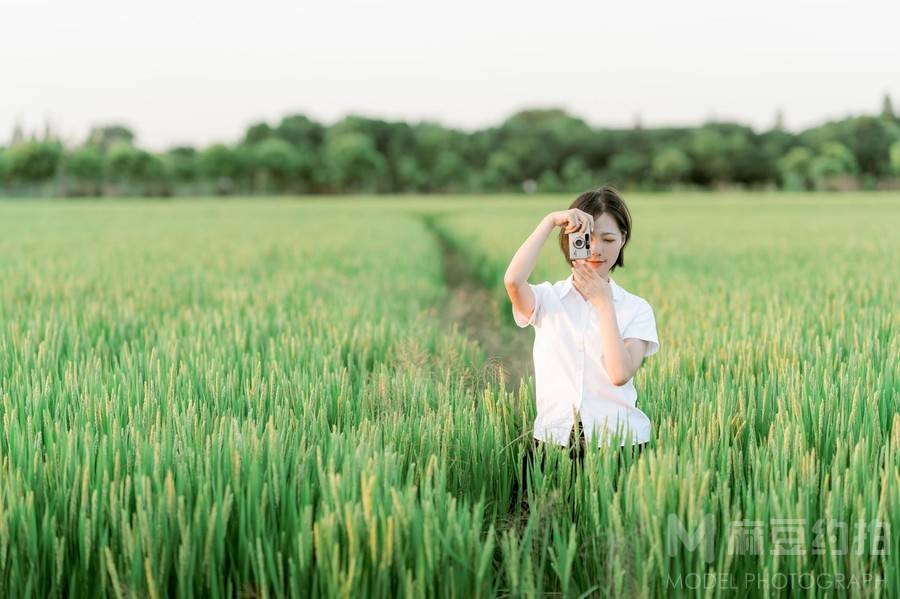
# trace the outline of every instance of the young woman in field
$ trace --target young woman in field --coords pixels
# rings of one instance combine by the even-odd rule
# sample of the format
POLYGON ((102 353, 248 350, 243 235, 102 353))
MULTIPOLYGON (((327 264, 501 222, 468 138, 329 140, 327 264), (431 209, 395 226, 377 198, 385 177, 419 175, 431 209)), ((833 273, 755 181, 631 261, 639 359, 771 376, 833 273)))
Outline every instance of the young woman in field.
POLYGON ((504 281, 512 306, 514 320, 519 327, 533 326, 535 330, 534 350, 535 389, 537 413, 532 439, 522 463, 520 482, 514 487, 510 508, 515 509, 519 501, 527 509, 525 484, 535 451, 546 442, 569 447, 569 456, 580 466, 583 458, 586 439, 596 438, 600 446, 619 443, 619 460, 629 448, 634 458, 651 440, 651 423, 646 414, 636 407, 637 394, 632 380, 644 358, 657 352, 659 346, 653 310, 646 300, 623 289, 608 274, 624 264, 624 250, 632 234, 632 220, 627 206, 613 187, 606 186, 579 195, 567 210, 548 213, 514 255, 505 274, 504 281), (571 270, 570 277, 555 283, 530 284, 528 280, 544 244, 555 227, 559 227, 559 245, 571 270), (584 259, 569 260, 569 235, 591 231, 590 256, 584 259))

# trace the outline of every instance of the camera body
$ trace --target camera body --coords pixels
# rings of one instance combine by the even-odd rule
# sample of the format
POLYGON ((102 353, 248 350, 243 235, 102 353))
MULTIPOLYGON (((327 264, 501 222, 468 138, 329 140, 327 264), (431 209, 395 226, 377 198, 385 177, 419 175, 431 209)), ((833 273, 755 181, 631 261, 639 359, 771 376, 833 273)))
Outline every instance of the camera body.
POLYGON ((569 244, 569 258, 573 260, 578 259, 585 259, 590 257, 590 241, 591 235, 589 231, 579 234, 569 234, 568 238, 569 244))

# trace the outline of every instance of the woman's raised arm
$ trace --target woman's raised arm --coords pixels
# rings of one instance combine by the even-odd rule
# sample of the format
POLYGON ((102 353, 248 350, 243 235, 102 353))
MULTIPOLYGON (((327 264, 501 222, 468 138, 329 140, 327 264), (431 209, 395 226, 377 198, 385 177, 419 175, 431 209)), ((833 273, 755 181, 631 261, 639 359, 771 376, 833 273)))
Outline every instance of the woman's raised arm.
POLYGON ((535 306, 535 298, 527 280, 533 270, 543 246, 553 229, 557 226, 563 226, 566 233, 592 231, 594 222, 590 215, 578 209, 570 209, 565 211, 553 212, 545 216, 536 228, 515 253, 504 276, 504 284, 511 301, 516 311, 527 317, 531 315, 535 306))

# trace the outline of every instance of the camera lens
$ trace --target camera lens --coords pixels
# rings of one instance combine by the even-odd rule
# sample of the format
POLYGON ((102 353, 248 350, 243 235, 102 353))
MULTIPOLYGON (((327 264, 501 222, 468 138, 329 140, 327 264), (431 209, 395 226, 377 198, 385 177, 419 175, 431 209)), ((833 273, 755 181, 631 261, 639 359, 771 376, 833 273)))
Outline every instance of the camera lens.
POLYGON ((581 238, 577 238, 574 242, 575 247, 579 249, 581 249, 584 245, 584 240, 581 238))

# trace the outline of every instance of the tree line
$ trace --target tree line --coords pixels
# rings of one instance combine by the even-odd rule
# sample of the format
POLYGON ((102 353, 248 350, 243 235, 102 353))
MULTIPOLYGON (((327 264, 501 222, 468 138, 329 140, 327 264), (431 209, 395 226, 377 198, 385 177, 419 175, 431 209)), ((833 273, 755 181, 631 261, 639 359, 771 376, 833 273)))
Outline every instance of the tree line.
POLYGON ((825 123, 799 132, 786 131, 778 119, 769 130, 761 132, 734 122, 708 122, 696 127, 666 127, 594 128, 576 116, 555 108, 520 111, 496 126, 467 133, 431 122, 408 123, 351 115, 328 127, 301 114, 287 115, 274 125, 263 121, 249 126, 240 142, 197 148, 182 145, 161 153, 140 149, 130 128, 115 124, 94 127, 83 143, 69 148, 50 132, 26 137, 18 127, 8 147, 0 147, 0 192, 4 195, 50 195, 69 196, 389 193, 560 192, 577 191, 595 186, 600 181, 629 189, 725 188, 809 190, 900 188, 900 124, 887 95, 880 114, 854 116, 825 123))

